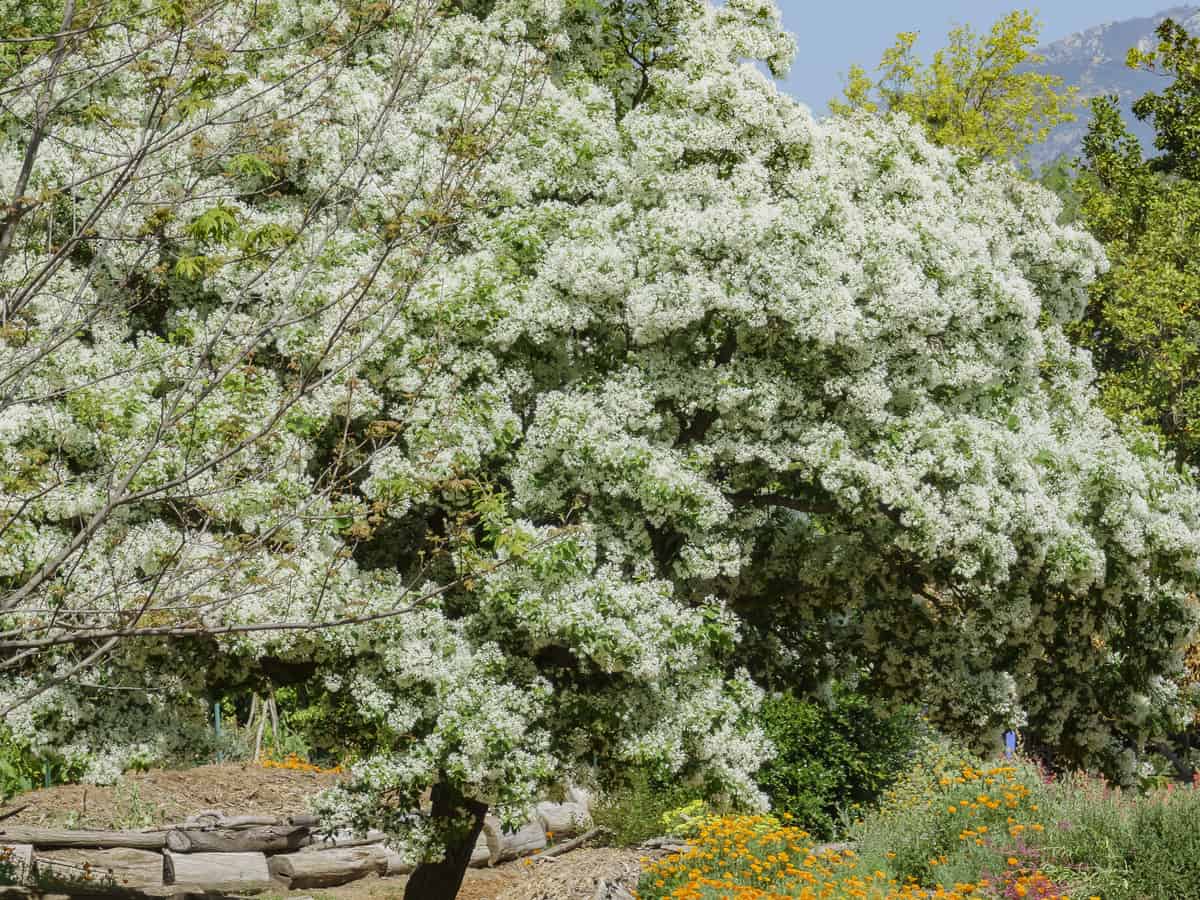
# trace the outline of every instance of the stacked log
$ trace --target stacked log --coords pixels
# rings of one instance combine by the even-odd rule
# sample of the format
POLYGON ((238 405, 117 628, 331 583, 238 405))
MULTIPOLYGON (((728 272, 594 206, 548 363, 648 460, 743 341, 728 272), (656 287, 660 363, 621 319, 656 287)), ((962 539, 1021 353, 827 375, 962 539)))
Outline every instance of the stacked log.
POLYGON ((310 829, 303 826, 281 825, 269 825, 238 829, 222 827, 209 830, 177 829, 166 832, 165 847, 176 853, 231 853, 242 852, 285 853, 293 851, 312 843, 310 829))
MULTIPOLYGON (((317 818, 306 814, 280 818, 261 814, 227 815, 219 810, 205 810, 189 816, 182 822, 144 831, 81 831, 0 824, 0 863, 9 864, 18 884, 67 887, 71 895, 135 896, 215 892, 249 893, 271 889, 317 889, 341 885, 372 874, 389 877, 411 873, 414 864, 388 847, 384 833, 321 835, 317 818)), ((505 831, 496 817, 487 815, 469 864, 476 867, 489 866, 545 850, 549 836, 558 839, 583 833, 590 824, 590 797, 575 789, 563 803, 539 802, 534 818, 517 830, 505 831)))
POLYGON ((13 879, 17 885, 32 883, 33 871, 33 846, 29 844, 20 844, 15 843, 0 843, 0 864, 11 871, 13 879))
POLYGON ((101 886, 108 885, 118 889, 139 890, 162 887, 164 882, 164 867, 162 854, 154 851, 126 848, 103 850, 77 849, 43 851, 37 854, 37 870, 39 883, 53 882, 71 884, 81 881, 101 886))
POLYGON ((177 893, 198 893, 219 891, 244 892, 265 890, 274 887, 266 856, 263 852, 220 852, 178 853, 167 849, 163 851, 164 863, 164 882, 174 888, 177 893))
POLYGON ((289 889, 301 889, 333 887, 353 881, 371 874, 387 875, 389 867, 388 853, 381 844, 345 848, 336 848, 314 853, 295 853, 272 856, 269 862, 270 875, 279 883, 289 889))

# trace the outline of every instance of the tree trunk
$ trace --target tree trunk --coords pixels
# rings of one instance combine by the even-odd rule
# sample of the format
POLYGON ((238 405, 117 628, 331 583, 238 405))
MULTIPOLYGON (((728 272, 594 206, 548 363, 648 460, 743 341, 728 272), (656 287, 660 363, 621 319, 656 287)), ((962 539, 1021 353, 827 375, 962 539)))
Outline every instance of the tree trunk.
POLYGON ((444 780, 432 786, 432 816, 434 824, 440 827, 446 835, 445 855, 441 862, 420 864, 409 878, 403 900, 455 900, 483 826, 488 805, 464 797, 444 780), (454 820, 469 817, 469 828, 452 828, 454 820))

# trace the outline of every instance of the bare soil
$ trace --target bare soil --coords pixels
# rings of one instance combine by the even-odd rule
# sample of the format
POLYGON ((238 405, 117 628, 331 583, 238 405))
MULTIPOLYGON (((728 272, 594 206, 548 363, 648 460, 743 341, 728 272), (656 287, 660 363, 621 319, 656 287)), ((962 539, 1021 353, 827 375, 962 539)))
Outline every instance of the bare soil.
POLYGON ((28 792, 10 800, 9 807, 28 804, 27 808, 4 822, 31 826, 112 829, 135 829, 182 821, 187 815, 206 809, 219 809, 231 814, 250 813, 285 815, 307 811, 307 798, 337 781, 338 775, 264 767, 249 762, 208 765, 185 770, 154 770, 130 774, 114 786, 64 785, 28 792))

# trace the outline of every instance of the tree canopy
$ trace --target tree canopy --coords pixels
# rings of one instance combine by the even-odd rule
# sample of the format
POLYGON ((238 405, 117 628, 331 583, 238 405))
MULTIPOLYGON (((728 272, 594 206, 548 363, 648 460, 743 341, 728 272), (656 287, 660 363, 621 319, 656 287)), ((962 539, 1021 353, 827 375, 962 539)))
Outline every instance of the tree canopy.
POLYGON ((1073 120, 1076 88, 1064 88, 1062 78, 1037 72, 1035 67, 1043 58, 1034 52, 1040 28, 1032 13, 1016 10, 997 21, 986 35, 977 34, 968 24, 951 30, 947 46, 936 51, 928 65, 915 56, 918 32, 900 32, 894 45, 883 53, 875 80, 860 65, 851 66, 842 98, 829 102, 835 114, 858 110, 876 113, 902 112, 924 126, 931 141, 983 159, 1020 159, 1031 145, 1044 139, 1055 125, 1073 120))
POLYGON ((853 670, 881 693, 922 702, 935 722, 980 742, 1020 722, 1068 759, 1116 767, 1172 696, 1200 570, 1200 496, 1151 445, 1122 436, 1097 405, 1090 357, 1066 340, 1105 261, 1087 233, 1058 223, 1054 198, 1004 165, 966 166, 912 123, 860 113, 818 123, 754 65, 785 70, 793 44, 763 0, 435 5, 429 0, 289 6, 120 6, 157 48, 128 59, 127 27, 78 29, 59 3, 9 92, 0 175, 19 212, 0 278, 6 298, 0 450, 4 454, 0 696, 21 739, 76 748, 102 776, 186 733, 185 699, 282 678, 316 678, 375 738, 373 752, 324 806, 333 822, 383 821, 408 835, 414 853, 467 840, 484 807, 517 810, 548 783, 638 765, 755 804, 754 772, 771 751, 754 719, 762 680, 812 681, 853 670), (433 783, 440 823, 414 813, 419 794, 433 783), (43 121, 40 150, 18 122, 43 121), (122 687, 100 706, 88 692, 122 687))
POLYGON ((1121 118, 1115 98, 1103 97, 1093 101, 1093 119, 1085 141, 1081 172, 1075 190, 1083 199, 1083 221, 1104 244, 1112 267, 1094 286, 1087 314, 1077 331, 1082 342, 1093 350, 1101 376, 1103 403, 1117 418, 1131 420, 1158 433, 1184 466, 1200 467, 1200 258, 1197 248, 1200 237, 1200 41, 1169 18, 1159 26, 1157 47, 1130 51, 1129 63, 1172 78, 1163 91, 1149 93, 1133 103, 1134 114, 1154 125, 1157 154, 1147 158, 1121 118))

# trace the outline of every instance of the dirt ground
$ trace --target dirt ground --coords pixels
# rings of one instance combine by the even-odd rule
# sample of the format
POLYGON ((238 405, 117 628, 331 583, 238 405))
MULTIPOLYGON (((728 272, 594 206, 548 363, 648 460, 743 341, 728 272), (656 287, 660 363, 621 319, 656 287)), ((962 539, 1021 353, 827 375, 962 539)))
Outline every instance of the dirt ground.
POLYGON ((203 766, 185 770, 155 770, 128 774, 121 783, 112 786, 62 785, 27 793, 11 800, 9 807, 27 804, 27 808, 4 821, 8 823, 44 827, 60 826, 117 830, 142 828, 182 821, 187 815, 206 809, 220 809, 230 814, 251 813, 286 815, 307 811, 306 798, 337 781, 337 775, 264 767, 247 762, 203 766))
MULTIPOLYGON (((248 762, 203 766, 187 770, 156 770, 128 775, 121 784, 110 786, 63 785, 26 793, 10 801, 5 810, 24 805, 25 809, 4 819, 4 824, 113 830, 146 828, 180 821, 199 810, 218 809, 230 814, 258 813, 281 816, 306 811, 308 797, 337 781, 338 775, 262 767, 248 762)), ((458 900, 593 900, 601 882, 635 888, 642 858, 660 854, 624 848, 585 847, 556 858, 532 863, 522 860, 490 868, 469 870, 458 900)), ((341 887, 261 895, 260 900, 309 897, 313 900, 382 900, 403 897, 405 878, 369 877, 341 887)))
MULTIPOLYGON (((629 888, 635 887, 644 852, 630 849, 596 847, 576 850, 557 858, 527 865, 522 861, 503 864, 491 869, 469 869, 457 900, 593 900, 600 882, 619 882, 629 888)), ((406 879, 371 877, 341 887, 293 892, 277 895, 292 900, 308 897, 319 900, 401 900, 406 879)), ((270 896, 260 900, 275 900, 270 896)))

